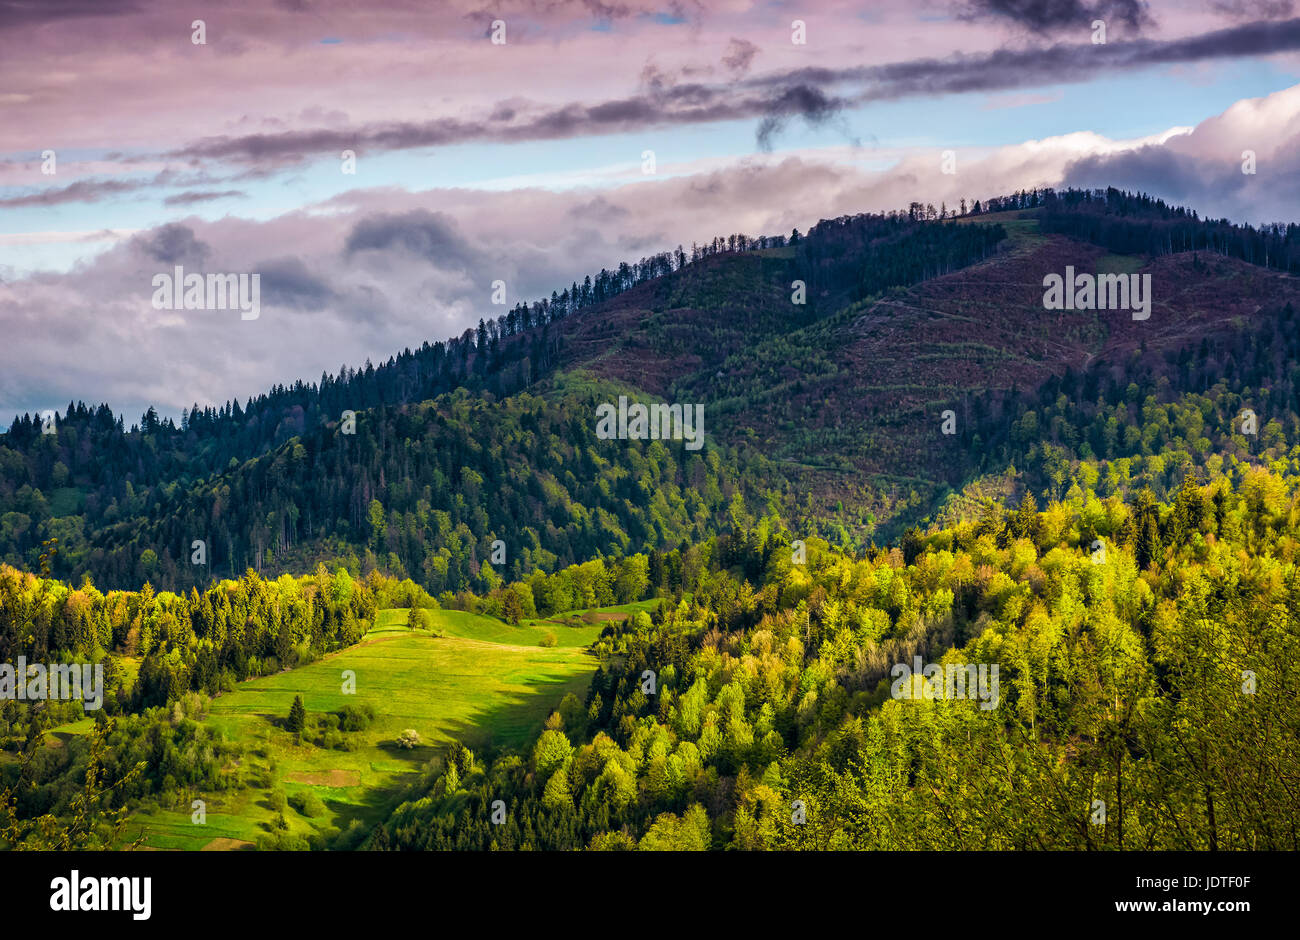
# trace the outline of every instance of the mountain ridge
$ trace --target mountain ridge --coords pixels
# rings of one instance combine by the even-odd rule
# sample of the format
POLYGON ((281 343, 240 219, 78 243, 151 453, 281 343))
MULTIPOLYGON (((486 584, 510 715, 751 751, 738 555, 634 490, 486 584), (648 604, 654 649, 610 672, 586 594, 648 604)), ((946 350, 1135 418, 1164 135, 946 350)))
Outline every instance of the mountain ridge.
MULTIPOLYGON (((985 476, 1006 470, 989 461, 994 449, 1008 459, 1011 429, 1043 389, 1102 389, 1122 371, 1166 373, 1167 357, 1183 358, 1166 392, 1185 393, 1186 350, 1257 328, 1265 312, 1295 301, 1300 280, 1219 252, 1124 255, 1063 233, 1068 221, 1099 242, 1136 240, 1143 226, 1197 226, 1224 253, 1223 225, 1114 192, 1115 223, 1097 229, 1094 204, 1055 194, 1018 194, 1015 206, 949 221, 866 215, 823 221, 805 236, 772 247, 702 254, 690 263, 642 280, 630 269, 578 289, 584 297, 613 292, 572 315, 528 327, 518 306, 513 334, 430 347, 438 368, 406 375, 412 388, 448 386, 421 406, 403 399, 357 403, 360 437, 349 452, 335 382, 322 382, 315 401, 244 416, 244 428, 227 441, 201 413, 183 432, 161 425, 128 435, 105 409, 80 411, 49 436, 21 421, 0 443, 0 558, 31 565, 45 540, 60 539, 55 573, 131 585, 151 576, 166 585, 200 584, 218 571, 310 569, 320 559, 347 559, 417 578, 435 592, 483 584, 482 561, 496 538, 517 543, 505 575, 522 577, 535 563, 574 563, 587 555, 671 544, 734 525, 733 499, 771 508, 851 547, 900 536, 985 476), (708 446, 699 461, 668 448, 623 451, 592 439, 594 405, 620 394, 705 403, 708 446), (1122 311, 1046 311, 1042 278, 1069 265, 1080 271, 1150 272, 1158 289, 1150 320, 1137 322, 1122 311), (204 539, 214 567, 186 570, 191 540, 204 539), (654 507, 654 487, 671 480, 671 506, 654 507), (660 483, 633 485, 648 455, 660 483), (539 451, 540 420, 550 443, 539 451), (947 254, 917 257, 927 245, 947 254), (802 279, 808 303, 794 302, 802 279), (941 433, 950 410, 954 434, 941 433)), ((1037 464, 1013 492, 1048 491, 1037 464)), ((368 366, 362 381, 380 391, 379 370, 368 366)), ((1029 462, 1061 459, 1041 447, 1029 462)), ((234 427, 237 403, 220 419, 234 427)))

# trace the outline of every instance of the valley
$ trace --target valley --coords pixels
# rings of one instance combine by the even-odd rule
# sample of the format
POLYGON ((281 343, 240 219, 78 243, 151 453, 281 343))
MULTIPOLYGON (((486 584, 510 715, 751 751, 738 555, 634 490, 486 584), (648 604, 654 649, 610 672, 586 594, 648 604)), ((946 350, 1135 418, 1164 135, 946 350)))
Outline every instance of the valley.
POLYGON ((144 849, 221 850, 272 844, 282 847, 354 843, 390 813, 403 793, 416 784, 426 763, 452 739, 474 750, 522 749, 540 732, 544 719, 570 694, 583 701, 595 664, 586 651, 603 624, 643 608, 643 604, 571 613, 568 618, 581 626, 555 620, 534 621, 512 626, 492 618, 456 611, 433 611, 429 628, 413 629, 406 625, 410 610, 380 610, 376 625, 356 644, 308 665, 244 683, 210 701, 203 723, 243 751, 226 770, 243 785, 208 793, 200 787, 183 794, 180 807, 134 814, 126 837, 144 849), (301 740, 282 726, 296 695, 301 696, 311 720, 346 708, 373 709, 375 718, 360 732, 338 735, 332 747, 301 740), (421 742, 410 750, 399 747, 396 740, 407 728, 416 730, 421 742), (341 692, 343 670, 355 673, 355 692, 341 692), (189 800, 203 800, 205 821, 197 824, 189 800), (539 639, 553 633, 558 637, 555 647, 538 646, 539 639), (580 620, 590 612, 592 624, 580 620))

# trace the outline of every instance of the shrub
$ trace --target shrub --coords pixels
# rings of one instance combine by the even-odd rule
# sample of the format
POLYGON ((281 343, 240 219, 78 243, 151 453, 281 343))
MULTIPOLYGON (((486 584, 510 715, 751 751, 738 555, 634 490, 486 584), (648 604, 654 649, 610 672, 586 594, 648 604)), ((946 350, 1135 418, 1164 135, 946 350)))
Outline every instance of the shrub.
POLYGON ((289 799, 290 805, 303 816, 315 818, 325 814, 325 806, 318 796, 312 790, 304 790, 294 793, 289 799))
POLYGON ((549 648, 556 647, 558 640, 554 632, 548 632, 540 638, 539 645, 543 647, 549 648))
POLYGON ((373 707, 367 704, 356 706, 348 704, 344 706, 338 714, 339 718, 339 727, 346 732, 355 732, 367 729, 374 720, 375 714, 373 707))
POLYGON ((257 850, 262 851, 307 851, 310 847, 307 841, 299 836, 288 833, 274 833, 259 836, 257 840, 257 850))

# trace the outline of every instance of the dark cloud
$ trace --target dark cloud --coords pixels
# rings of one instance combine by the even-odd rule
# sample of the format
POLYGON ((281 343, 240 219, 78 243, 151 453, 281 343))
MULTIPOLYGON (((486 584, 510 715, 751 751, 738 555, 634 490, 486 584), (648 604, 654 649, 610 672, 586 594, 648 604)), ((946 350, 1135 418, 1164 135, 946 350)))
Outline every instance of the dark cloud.
POLYGON ((90 17, 118 15, 137 12, 140 8, 136 0, 0 0, 0 31, 33 24, 43 24, 90 17))
POLYGON ((1202 161, 1187 154, 1178 153, 1163 145, 1151 145, 1112 155, 1093 155, 1073 162, 1066 169, 1061 185, 1088 188, 1114 185, 1122 188, 1148 192, 1157 191, 1170 201, 1182 204, 1201 202, 1187 197, 1202 192, 1208 181, 1202 161))
POLYGON ((180 159, 202 158, 292 164, 327 153, 336 154, 343 149, 393 150, 442 146, 475 141, 516 142, 562 138, 601 133, 614 133, 660 123, 689 124, 761 115, 767 111, 770 95, 732 103, 718 91, 696 85, 675 87, 656 97, 638 96, 591 105, 569 104, 510 122, 503 121, 499 110, 486 120, 466 121, 448 118, 424 122, 371 126, 355 131, 316 130, 267 135, 209 137, 168 155, 180 159))
POLYGON ((319 310, 335 299, 335 291, 322 279, 311 273, 302 260, 296 257, 288 257, 264 262, 257 267, 256 272, 261 275, 261 296, 265 303, 301 310, 319 310))
POLYGON ((657 64, 652 61, 647 61, 643 67, 640 76, 641 85, 644 91, 653 95, 661 95, 677 83, 677 76, 665 71, 657 64))
POLYGON ((179 223, 169 223, 158 228, 151 233, 134 239, 132 244, 148 258, 164 264, 193 263, 201 263, 210 253, 209 246, 197 238, 193 230, 187 226, 179 223))
POLYGON ((809 127, 824 126, 836 120, 845 106, 842 100, 830 98, 819 89, 809 85, 796 85, 786 90, 770 103, 770 111, 760 122, 756 132, 756 141, 761 150, 768 151, 772 149, 773 138, 782 131, 792 117, 801 117, 809 127))
POLYGON ((291 164, 346 148, 388 150, 443 146, 473 141, 518 142, 621 132, 651 126, 696 124, 752 117, 771 118, 765 137, 769 137, 787 118, 798 115, 813 123, 823 122, 846 104, 805 82, 778 89, 763 89, 735 95, 728 89, 692 83, 658 88, 650 93, 591 105, 569 104, 506 123, 499 108, 486 120, 468 121, 446 118, 427 122, 374 126, 356 131, 315 130, 280 134, 206 138, 168 156, 182 159, 208 158, 291 164))
POLYGON ((1144 39, 1095 45, 1089 42, 1016 49, 1005 48, 983 55, 960 55, 944 59, 912 60, 884 65, 832 69, 813 67, 748 80, 747 84, 779 87, 798 82, 825 88, 840 85, 860 86, 856 101, 863 102, 958 93, 1003 90, 1049 83, 1077 82, 1114 71, 1245 56, 1267 55, 1300 49, 1300 18, 1279 22, 1255 22, 1170 41, 1144 39))
MULTIPOLYGON (((165 205, 187 205, 230 196, 246 196, 244 192, 234 190, 218 191, 193 189, 193 187, 218 185, 228 181, 203 172, 184 174, 166 169, 149 178, 87 178, 62 186, 51 187, 37 192, 0 198, 0 208, 19 208, 33 206, 51 206, 69 203, 96 203, 106 199, 130 193, 145 192, 161 188, 192 187, 187 191, 172 195, 163 200, 165 205)), ((153 158, 140 158, 137 162, 153 158)), ((105 159, 114 159, 112 154, 105 159)))
POLYGON ((94 203, 108 197, 143 189, 147 184, 139 181, 117 180, 98 180, 87 179, 77 181, 66 186, 24 195, 0 198, 0 208, 19 208, 31 206, 50 206, 74 202, 94 203))
POLYGON ((1275 19, 1292 15, 1294 8, 1294 0, 1212 0, 1210 5, 1213 10, 1236 19, 1275 19))
POLYGON ((166 206, 179 206, 190 205, 227 198, 246 198, 247 194, 238 190, 216 191, 197 191, 191 190, 166 197, 163 201, 166 206))
POLYGON ((1094 19, 1122 22, 1135 29, 1151 23, 1147 4, 1141 0, 1100 0, 1090 3, 1079 0, 966 0, 958 8, 960 16, 973 19, 996 19, 1009 20, 1034 32, 1046 34, 1072 28, 1087 29, 1094 19))
POLYGON ((282 133, 208 137, 167 155, 185 160, 218 159, 265 166, 293 164, 348 149, 381 151, 444 146, 469 142, 518 142, 624 132, 655 126, 686 125, 758 117, 758 145, 768 144, 790 118, 798 116, 815 124, 834 119, 844 108, 868 102, 959 93, 997 91, 1049 83, 1077 82, 1122 70, 1300 50, 1300 18, 1279 22, 1252 22, 1178 40, 1143 39, 1094 45, 1091 41, 1024 48, 1002 48, 989 53, 835 69, 812 67, 718 84, 678 83, 651 64, 642 72, 643 88, 640 94, 592 105, 573 103, 538 111, 517 100, 493 109, 482 119, 440 118, 432 121, 369 125, 354 129, 315 129, 282 133), (834 93, 836 86, 845 86, 847 94, 834 93))
POLYGON ((437 262, 451 261, 464 267, 477 263, 478 254, 459 233, 453 220, 444 213, 419 209, 403 213, 386 213, 369 216, 357 222, 348 234, 345 244, 345 252, 349 257, 361 251, 387 251, 399 248, 410 254, 437 262))
POLYGON ((1195 207, 1208 217, 1228 216, 1240 221, 1263 223, 1278 221, 1277 214, 1293 213, 1300 202, 1300 160, 1287 148, 1260 167, 1258 174, 1242 174, 1239 159, 1206 159, 1202 156, 1174 149, 1166 145, 1151 145, 1134 150, 1107 155, 1094 155, 1079 159, 1066 167, 1061 185, 1088 188, 1116 187, 1129 190, 1157 193, 1168 202, 1195 207))

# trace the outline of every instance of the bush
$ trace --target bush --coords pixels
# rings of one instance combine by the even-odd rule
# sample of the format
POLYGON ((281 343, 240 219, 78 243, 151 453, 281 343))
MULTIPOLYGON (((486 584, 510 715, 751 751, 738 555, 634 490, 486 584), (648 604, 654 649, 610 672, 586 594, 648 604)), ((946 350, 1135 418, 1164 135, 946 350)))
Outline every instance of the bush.
POLYGON ((339 718, 339 727, 346 732, 353 732, 365 730, 370 726, 376 716, 373 707, 368 704, 358 706, 350 705, 344 706, 338 714, 339 718))
POLYGON ((362 822, 354 819, 345 830, 336 836, 333 842, 332 849, 346 851, 358 848, 370 832, 362 822))
POLYGON ((557 646, 558 640, 554 632, 548 632, 540 638, 539 643, 540 647, 551 648, 557 646))
POLYGON ((325 814, 325 806, 318 796, 312 790, 304 790, 294 793, 289 799, 290 805, 303 816, 315 818, 325 814))
POLYGON ((306 840, 299 836, 287 833, 274 833, 259 836, 256 843, 258 851, 308 851, 311 847, 306 840))
POLYGON ((405 729, 401 734, 397 740, 398 747, 405 749, 413 749, 421 743, 418 732, 413 729, 405 729))

